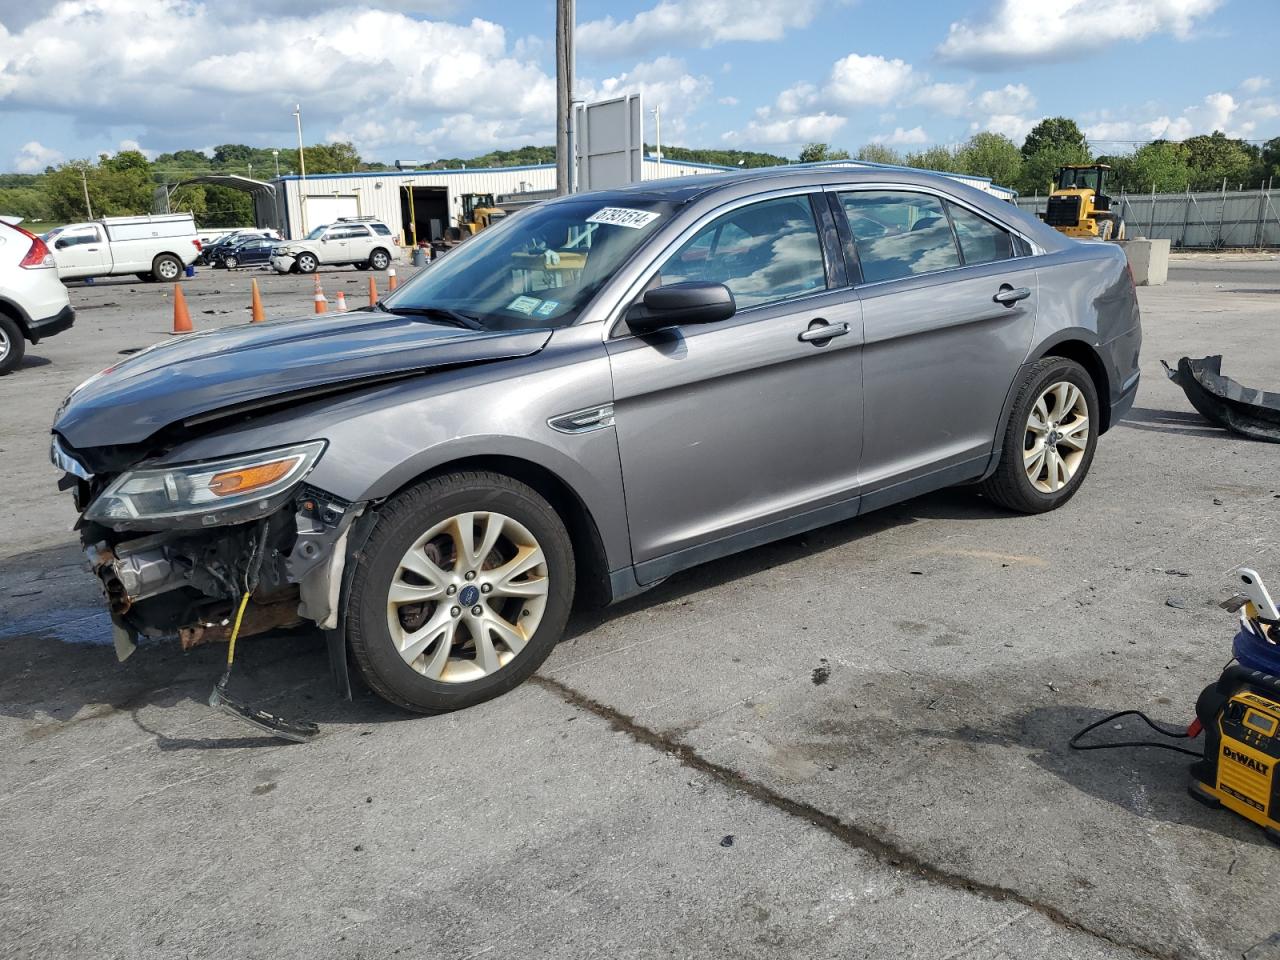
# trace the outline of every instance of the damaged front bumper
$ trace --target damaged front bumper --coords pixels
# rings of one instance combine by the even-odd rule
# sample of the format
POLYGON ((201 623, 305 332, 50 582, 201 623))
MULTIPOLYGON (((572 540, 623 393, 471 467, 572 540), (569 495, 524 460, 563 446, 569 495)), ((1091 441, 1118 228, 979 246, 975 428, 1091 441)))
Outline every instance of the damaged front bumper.
POLYGON ((255 522, 197 530, 181 529, 137 536, 95 524, 83 524, 82 531, 90 567, 101 582, 116 632, 116 648, 121 660, 132 652, 140 636, 159 637, 177 635, 184 649, 229 640, 236 607, 253 567, 255 583, 238 634, 243 637, 310 622, 324 631, 329 642, 331 665, 339 691, 349 697, 341 606, 353 531, 368 514, 368 503, 349 503, 305 484, 276 512, 255 522), (263 558, 255 561, 254 548, 260 540, 266 544, 263 558))
POLYGON ((1222 355, 1216 355, 1194 360, 1185 356, 1179 360, 1176 369, 1161 361, 1169 378, 1181 387, 1194 408, 1211 423, 1248 438, 1266 442, 1280 443, 1280 394, 1246 387, 1221 374, 1222 355))

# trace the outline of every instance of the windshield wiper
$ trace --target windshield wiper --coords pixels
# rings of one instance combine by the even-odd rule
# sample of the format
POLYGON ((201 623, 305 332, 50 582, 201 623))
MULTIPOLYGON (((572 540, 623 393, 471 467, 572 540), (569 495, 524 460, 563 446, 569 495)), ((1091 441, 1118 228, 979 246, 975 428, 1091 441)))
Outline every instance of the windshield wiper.
POLYGON ((442 320, 456 326, 472 330, 481 331, 487 328, 476 318, 452 309, 441 307, 410 307, 388 306, 379 301, 377 305, 382 311, 405 315, 420 316, 442 320))

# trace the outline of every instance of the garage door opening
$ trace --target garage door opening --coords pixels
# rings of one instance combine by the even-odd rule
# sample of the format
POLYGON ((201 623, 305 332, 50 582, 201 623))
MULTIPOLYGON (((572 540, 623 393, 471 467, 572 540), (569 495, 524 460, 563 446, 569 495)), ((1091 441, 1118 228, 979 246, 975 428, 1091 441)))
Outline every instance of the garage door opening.
POLYGON ((328 194, 330 195, 304 195, 306 229, 310 231, 320 226, 330 224, 343 217, 356 217, 360 215, 359 198, 354 195, 328 194))
POLYGON ((406 185, 400 189, 402 228, 406 239, 411 246, 417 246, 419 242, 435 241, 442 238, 448 225, 448 193, 446 187, 411 187, 406 185))

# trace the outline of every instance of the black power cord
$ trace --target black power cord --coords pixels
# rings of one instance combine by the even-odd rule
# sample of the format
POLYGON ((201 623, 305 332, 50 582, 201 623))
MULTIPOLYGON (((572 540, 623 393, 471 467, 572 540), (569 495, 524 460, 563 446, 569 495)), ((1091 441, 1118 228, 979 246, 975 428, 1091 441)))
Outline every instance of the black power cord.
POLYGON ((1138 710, 1127 710, 1113 714, 1088 725, 1076 733, 1069 742, 1069 748, 1081 751, 1133 747, 1146 747, 1164 749, 1185 754, 1199 759, 1203 759, 1203 753, 1172 744, 1146 740, 1140 741, 1124 741, 1083 745, 1078 742, 1088 734, 1099 727, 1128 716, 1136 716, 1161 735, 1173 739, 1192 739, 1188 731, 1171 730, 1158 724, 1138 710))

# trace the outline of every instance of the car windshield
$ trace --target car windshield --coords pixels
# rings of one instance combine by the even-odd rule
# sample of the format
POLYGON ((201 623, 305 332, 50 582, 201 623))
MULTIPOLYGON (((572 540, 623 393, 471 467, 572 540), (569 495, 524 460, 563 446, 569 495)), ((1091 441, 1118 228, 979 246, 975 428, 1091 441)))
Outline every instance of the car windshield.
POLYGON ((485 329, 558 328, 572 324, 602 285, 671 215, 676 206, 666 201, 637 200, 609 203, 585 198, 537 205, 488 228, 429 266, 384 302, 388 310, 452 312, 485 329))
POLYGON ((326 223, 315 228, 309 233, 308 233, 304 239, 311 240, 319 239, 329 227, 326 223))

